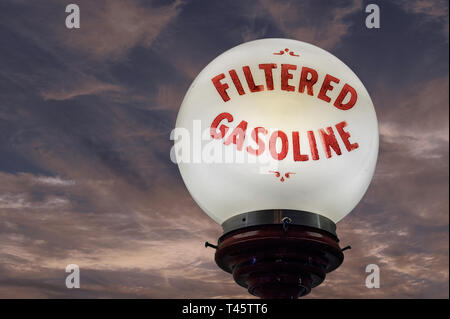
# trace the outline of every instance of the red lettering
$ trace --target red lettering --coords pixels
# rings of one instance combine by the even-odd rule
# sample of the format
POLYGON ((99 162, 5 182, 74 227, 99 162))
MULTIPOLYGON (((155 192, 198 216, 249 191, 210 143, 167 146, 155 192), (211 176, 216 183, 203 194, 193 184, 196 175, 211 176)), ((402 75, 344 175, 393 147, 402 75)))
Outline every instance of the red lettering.
POLYGON ((225 76, 223 73, 216 76, 211 79, 212 82, 216 88, 218 92, 222 98, 224 102, 226 102, 231 99, 230 98, 226 92, 226 91, 229 87, 228 84, 224 83, 221 83, 221 80, 225 78, 225 76))
POLYGON ((339 83, 341 81, 340 80, 328 74, 326 74, 326 75, 321 88, 317 97, 327 102, 331 102, 331 98, 326 95, 327 91, 329 91, 333 90, 334 87, 331 84, 331 82, 339 83))
POLYGON ((313 96, 313 85, 317 82, 318 78, 318 73, 314 69, 306 67, 302 67, 301 75, 300 79, 299 88, 299 93, 303 93, 305 89, 305 86, 307 89, 307 94, 313 96), (308 79, 308 74, 312 75, 310 79, 308 79))
POLYGON ((354 88, 347 84, 345 84, 335 102, 334 101, 334 106, 342 110, 348 110, 352 108, 355 104, 357 100, 357 93, 354 88), (346 104, 342 104, 343 101, 348 93, 352 94, 351 95, 350 100, 346 104))
POLYGON ((225 145, 228 145, 232 143, 237 145, 237 150, 241 151, 245 140, 245 136, 247 128, 248 122, 244 121, 241 121, 240 123, 227 138, 224 142, 225 145))
POLYGON ((309 156, 305 154, 301 154, 300 148, 299 133, 298 131, 294 131, 293 133, 292 131, 293 143, 293 147, 294 161, 308 161, 309 157, 309 156))
POLYGON ((269 150, 272 157, 277 160, 282 160, 286 157, 288 150, 288 139, 286 134, 282 131, 276 131, 272 133, 272 134, 269 141, 269 150), (281 153, 277 153, 276 146, 277 138, 280 138, 282 143, 282 148, 280 152, 281 153))
POLYGON ((286 64, 281 64, 282 69, 281 70, 281 89, 287 91, 294 91, 295 89, 295 87, 288 84, 289 79, 291 79, 294 77, 293 76, 290 72, 289 74, 289 70, 296 70, 297 68, 297 66, 296 65, 286 64))
POLYGON ((233 121, 233 116, 229 113, 225 112, 220 114, 213 120, 213 121, 211 125, 210 132, 212 138, 217 139, 222 139, 225 135, 228 130, 229 126, 221 125, 219 129, 220 133, 218 131, 217 133, 217 128, 220 123, 223 119, 227 119, 229 123, 233 121))
POLYGON ((243 69, 244 74, 250 91, 252 92, 256 92, 263 91, 264 89, 263 85, 255 85, 253 77, 250 69, 249 66, 244 66, 243 69))
POLYGON ((258 156, 263 153, 265 149, 265 145, 264 140, 259 138, 259 133, 267 134, 268 133, 266 129, 263 127, 257 127, 253 129, 251 135, 253 139, 257 144, 258 145, 258 149, 254 150, 251 146, 247 146, 247 151, 251 154, 258 156))
POLYGON ((266 64, 259 64, 259 68, 265 71, 265 75, 267 90, 272 90, 274 89, 273 80, 273 75, 272 70, 278 67, 277 66, 277 65, 273 63, 270 63, 266 64))
POLYGON ((309 131, 307 132, 309 141, 312 158, 314 160, 318 160, 319 158, 319 153, 318 153, 316 141, 313 131, 309 131))
POLYGON ((350 138, 350 134, 342 129, 348 124, 344 121, 341 122, 335 125, 337 130, 340 135, 342 140, 344 143, 346 147, 346 148, 349 152, 359 147, 359 144, 357 143, 350 143, 349 138, 350 138))
POLYGON ((240 80, 235 70, 233 69, 229 71, 229 73, 236 88, 236 89, 240 96, 241 95, 245 94, 245 92, 243 88, 240 80))
POLYGON ((322 129, 319 130, 321 137, 324 149, 326 153, 326 157, 329 158, 331 157, 331 148, 334 150, 337 155, 341 155, 341 151, 339 145, 333 132, 332 127, 328 127, 327 130, 328 134, 322 129))
MULTIPOLYGON (((233 116, 227 112, 222 112, 211 122, 210 133, 211 137, 218 140, 223 139, 225 145, 235 144, 238 151, 242 151, 247 132, 248 122, 243 120, 239 123, 227 137, 225 137, 229 130, 229 126, 222 124, 225 120, 229 123, 233 122, 233 116)), ((302 149, 299 131, 292 131, 292 136, 293 158, 295 162, 301 162, 311 160, 319 160, 319 154, 316 139, 314 132, 310 130, 306 132, 309 142, 310 154, 308 152, 302 153, 302 149)), ((290 142, 285 132, 278 130, 273 132, 270 136, 268 147, 271 156, 277 160, 283 160, 287 156, 290 142)), ((327 159, 332 157, 332 149, 336 155, 343 155, 334 131, 333 127, 330 126, 323 129, 318 129, 324 151, 327 159)), ((257 156, 262 154, 267 150, 265 140, 260 134, 267 135, 268 131, 263 127, 252 128, 251 137, 254 142, 246 147, 246 151, 251 154, 257 156)), ((345 147, 348 152, 359 148, 359 144, 350 142, 351 134, 344 129, 348 126, 347 121, 342 121, 334 125, 345 147)))

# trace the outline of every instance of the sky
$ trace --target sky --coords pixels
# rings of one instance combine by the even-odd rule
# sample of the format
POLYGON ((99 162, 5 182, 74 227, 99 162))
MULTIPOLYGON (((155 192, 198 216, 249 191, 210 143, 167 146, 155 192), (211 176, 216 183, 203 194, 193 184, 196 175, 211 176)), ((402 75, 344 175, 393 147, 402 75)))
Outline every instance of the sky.
POLYGON ((48 0, 42 1, 2 0, 0 8, 0 298, 253 298, 214 263, 214 249, 204 249, 204 241, 214 242, 222 233, 221 227, 206 216, 191 198, 170 155, 173 142, 169 137, 185 92, 198 73, 219 54, 241 43, 256 39, 277 37, 295 39, 316 45, 332 53, 354 70, 371 95, 379 119, 380 151, 374 178, 365 196, 352 213, 337 224, 342 246, 351 245, 343 264, 305 298, 449 298, 449 292, 449 61, 449 32, 448 1, 403 0, 366 2, 361 0, 320 1, 228 1, 48 0), (365 8, 369 2, 380 6, 381 24, 380 29, 366 29, 365 8), (70 3, 78 3, 81 13, 81 29, 67 29, 65 7, 70 3), (380 289, 367 289, 365 266, 373 263, 380 267, 380 289), (66 289, 67 264, 77 264, 80 268, 81 288, 66 289))

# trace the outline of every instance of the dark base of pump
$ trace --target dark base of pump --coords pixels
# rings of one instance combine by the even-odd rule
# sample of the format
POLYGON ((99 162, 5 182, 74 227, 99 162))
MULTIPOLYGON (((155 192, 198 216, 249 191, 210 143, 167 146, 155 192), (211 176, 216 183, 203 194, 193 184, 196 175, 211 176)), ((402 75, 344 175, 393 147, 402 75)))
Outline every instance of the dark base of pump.
POLYGON ((267 299, 294 299, 306 295, 315 287, 322 283, 328 273, 340 266, 344 257, 341 249, 338 244, 338 238, 331 233, 318 228, 289 224, 271 224, 269 225, 257 225, 233 230, 226 233, 219 239, 215 256, 216 264, 225 271, 231 273, 235 281, 241 286, 247 288, 250 294, 267 299))

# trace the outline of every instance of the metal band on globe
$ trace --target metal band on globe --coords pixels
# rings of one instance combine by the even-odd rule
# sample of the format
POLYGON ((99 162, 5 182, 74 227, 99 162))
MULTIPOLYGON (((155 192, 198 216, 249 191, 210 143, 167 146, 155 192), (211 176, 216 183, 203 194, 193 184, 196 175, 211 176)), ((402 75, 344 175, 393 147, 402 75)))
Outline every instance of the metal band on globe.
POLYGON ((267 210, 264 210, 249 212, 233 216, 221 224, 225 234, 234 230, 254 226, 280 224, 285 224, 311 227, 325 231, 336 237, 336 225, 333 221, 326 217, 318 214, 304 211, 284 209, 271 209, 267 210))

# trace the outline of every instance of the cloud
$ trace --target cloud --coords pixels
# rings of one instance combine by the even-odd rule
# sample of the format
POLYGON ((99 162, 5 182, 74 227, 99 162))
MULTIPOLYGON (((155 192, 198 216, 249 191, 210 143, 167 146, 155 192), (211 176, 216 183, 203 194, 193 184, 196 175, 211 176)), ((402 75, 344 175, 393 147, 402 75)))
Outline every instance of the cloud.
POLYGON ((81 268, 84 296, 133 296, 138 298, 149 297, 189 297, 194 290, 198 296, 209 297, 208 288, 216 286, 223 279, 230 281, 217 290, 217 294, 234 296, 241 291, 228 276, 215 267, 213 260, 213 250, 204 248, 205 237, 210 240, 219 237, 218 226, 203 215, 186 192, 173 192, 177 187, 171 186, 172 192, 164 191, 160 194, 151 194, 140 192, 133 199, 125 194, 133 190, 127 185, 100 183, 94 180, 80 180, 75 184, 58 177, 47 177, 24 173, 18 175, 0 173, 2 180, 8 181, 10 194, 0 196, 0 239, 2 243, 0 250, 4 266, 1 286, 16 286, 15 293, 0 289, 0 295, 13 297, 16 292, 20 296, 70 296, 70 292, 64 288, 64 269, 67 264, 77 263, 81 268), (54 187, 62 183, 64 188, 59 188, 59 203, 70 201, 70 206, 56 206, 56 199, 47 196, 54 193, 54 187), (118 195, 127 197, 127 201, 120 205, 110 200, 118 195), (82 208, 87 201, 90 210, 83 212, 82 208), (20 289, 21 285, 28 287, 28 291, 20 289), (41 282, 50 282, 47 287, 41 282), (54 278, 60 278, 57 283, 54 278))
POLYGON ((317 4, 310 2, 305 2, 299 3, 295 1, 288 0, 282 1, 260 0, 261 5, 268 11, 276 25, 290 38, 295 39, 313 44, 325 49, 333 49, 347 33, 352 22, 346 19, 346 17, 362 9, 362 1, 358 0, 348 1, 342 6, 331 6, 327 3, 317 4))
POLYGON ((69 203, 66 199, 51 196, 41 201, 33 203, 26 199, 26 195, 22 194, 0 194, 0 209, 61 209, 69 203))
POLYGON ((88 77, 88 79, 80 79, 80 83, 76 84, 70 83, 70 87, 64 88, 59 88, 55 87, 49 90, 43 91, 41 94, 44 100, 68 100, 79 96, 100 94, 106 92, 120 93, 124 93, 125 89, 121 86, 102 82, 92 77, 88 77))
POLYGON ((386 87, 382 86, 379 90, 377 96, 382 97, 377 101, 381 103, 379 115, 380 119, 380 133, 382 137, 387 143, 395 145, 398 148, 406 151, 411 156, 415 158, 444 158, 448 156, 449 126, 448 117, 449 113, 448 106, 449 100, 448 89, 448 77, 442 77, 423 83, 417 85, 399 93, 393 91, 386 87))
MULTIPOLYGON (((449 28, 449 8, 448 1, 444 0, 435 0, 431 1, 421 0, 409 0, 407 1, 401 1, 400 5, 405 11, 409 13, 413 13, 422 15, 425 19, 424 23, 437 20, 442 22, 443 26, 442 31, 446 36, 448 42, 449 28)), ((418 26, 414 26, 420 28, 423 24, 422 23, 418 26)))
POLYGON ((76 182, 73 180, 64 180, 58 176, 54 177, 42 176, 38 177, 37 176, 36 181, 39 183, 48 185, 61 186, 70 186, 75 185, 76 182))
POLYGON ((150 46, 164 28, 176 17, 180 10, 181 1, 176 1, 171 4, 158 7, 147 7, 143 5, 143 2, 135 0, 129 1, 121 0, 107 1, 104 0, 100 1, 80 1, 78 4, 80 8, 81 28, 68 33, 67 32, 61 33, 62 40, 70 47, 76 50, 80 50, 96 59, 117 59, 123 56, 132 48, 137 45, 150 46))

